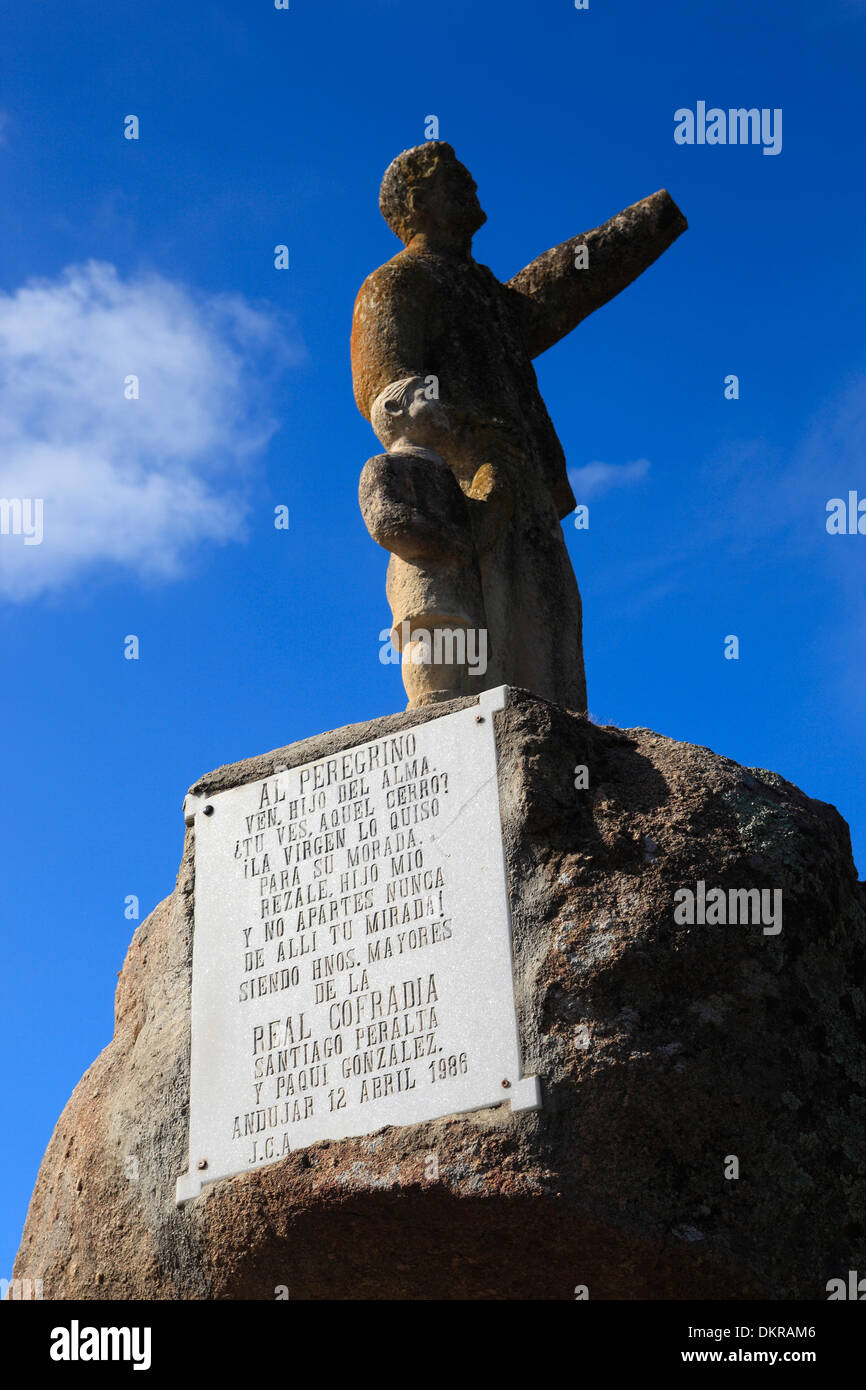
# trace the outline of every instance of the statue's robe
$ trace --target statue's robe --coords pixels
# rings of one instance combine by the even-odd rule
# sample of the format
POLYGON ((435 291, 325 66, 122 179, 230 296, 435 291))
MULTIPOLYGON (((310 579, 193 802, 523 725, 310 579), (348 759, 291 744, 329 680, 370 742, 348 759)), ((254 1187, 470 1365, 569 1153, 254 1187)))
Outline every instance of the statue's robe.
MULTIPOLYGON (((575 507, 563 451, 539 391, 532 360, 643 271, 685 227, 685 219, 664 191, 635 205, 607 223, 544 254, 506 285, 471 258, 405 249, 367 278, 356 299, 352 337, 353 381, 358 408, 368 420, 375 397, 391 382, 408 377, 434 377, 453 426, 436 444, 467 496, 487 503, 474 507, 490 664, 481 688, 507 682, 573 709, 586 710, 580 596, 559 521, 575 507), (574 257, 582 244, 588 253, 588 268, 577 269, 574 257)), ((414 588, 404 562, 392 554, 387 585, 392 604, 414 588)), ((414 614, 394 612, 395 623, 414 614)))

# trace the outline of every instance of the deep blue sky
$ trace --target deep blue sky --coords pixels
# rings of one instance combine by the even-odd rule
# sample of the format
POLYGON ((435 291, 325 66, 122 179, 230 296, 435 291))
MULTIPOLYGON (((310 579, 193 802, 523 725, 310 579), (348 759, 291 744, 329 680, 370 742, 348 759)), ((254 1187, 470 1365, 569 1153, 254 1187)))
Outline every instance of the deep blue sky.
POLYGON ((71 558, 60 565, 49 535, 26 555, 30 589, 13 578, 1 603, 4 895, 2 1274, 9 1273, 39 1161, 65 1100, 112 1032, 113 991, 132 931, 123 900, 137 893, 143 916, 172 889, 182 846, 184 790, 208 768, 404 706, 398 670, 378 662, 386 557, 367 537, 357 506, 357 475, 377 443, 354 407, 347 352, 352 303, 363 277, 400 249, 377 211, 378 180, 394 154, 422 140, 429 113, 475 175, 488 218, 474 254, 505 279, 544 249, 666 186, 689 217, 690 231, 638 282, 535 364, 571 468, 605 463, 608 481, 590 495, 590 531, 565 530, 583 596, 590 711, 599 722, 644 726, 780 773, 848 818, 861 874, 866 868, 863 748, 866 536, 827 536, 826 500, 866 489, 863 312, 863 0, 594 1, 581 13, 567 0, 436 0, 293 0, 287 13, 265 0, 116 4, 46 0, 6 10, 0 29, 0 291, 17 309, 0 335, 0 449, 55 471, 55 513, 71 558), (675 145, 673 111, 696 104, 783 108, 783 152, 675 145), (98 369, 78 355, 85 309, 103 295, 121 343, 98 369), (185 454, 167 478, 198 478, 211 500, 168 486, 164 523, 149 480, 189 428, 185 454), (119 404, 121 380, 146 362, 140 402, 119 404), (95 288, 88 261, 115 267, 117 291, 95 288), (291 270, 273 269, 274 244, 290 246, 291 270), (273 530, 275 504, 290 506, 290 531, 273 530), (141 118, 139 142, 122 138, 127 113, 141 118), (141 660, 123 660, 123 638, 140 637, 141 660), (739 374, 741 399, 724 400, 726 374, 739 374), (728 633, 740 636, 740 661, 722 657, 728 633), (266 448, 242 450, 258 428, 271 435, 266 448), (167 536, 162 578, 148 561, 167 536), (144 341, 159 305, 162 337, 144 341), (16 297, 36 277, 40 296, 16 297))

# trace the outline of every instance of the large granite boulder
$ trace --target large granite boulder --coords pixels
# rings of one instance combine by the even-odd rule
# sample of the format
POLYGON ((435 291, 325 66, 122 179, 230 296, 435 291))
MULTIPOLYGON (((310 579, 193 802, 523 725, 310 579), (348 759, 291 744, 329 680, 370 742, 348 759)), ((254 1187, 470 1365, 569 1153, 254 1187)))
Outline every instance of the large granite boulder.
MULTIPOLYGON (((186 1170, 194 829, 189 828, 176 889, 136 931, 117 987, 115 1036, 80 1082, 57 1125, 36 1184, 15 1270, 18 1278, 42 1278, 45 1298, 127 1299, 419 1298, 573 1298, 585 1290, 590 1298, 825 1298, 827 1280, 865 1267, 866 1123, 863 971, 866 893, 854 870, 847 827, 837 812, 774 775, 641 729, 608 728, 514 690, 507 710, 496 715, 502 812, 513 914, 516 989, 525 1071, 542 1077, 544 1109, 512 1115, 510 1105, 310 1147, 263 1169, 213 1184, 182 1208, 175 1205, 175 1179, 186 1170), (676 922, 675 893, 709 888, 782 890, 783 929, 676 922)), ((472 701, 463 700, 343 729, 209 774, 192 790, 208 794, 434 718, 472 701)))

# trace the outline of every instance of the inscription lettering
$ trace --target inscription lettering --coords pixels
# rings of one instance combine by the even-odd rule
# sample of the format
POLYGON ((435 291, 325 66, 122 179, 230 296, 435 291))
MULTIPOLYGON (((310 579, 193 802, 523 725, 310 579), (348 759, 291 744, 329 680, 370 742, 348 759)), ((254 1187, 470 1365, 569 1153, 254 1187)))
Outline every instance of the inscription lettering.
POLYGON ((196 819, 196 855, 190 1172, 206 1159, 207 1179, 273 1161, 319 1138, 354 1134, 503 1101, 502 1078, 520 1074, 493 734, 469 709, 211 797, 212 813, 196 819))

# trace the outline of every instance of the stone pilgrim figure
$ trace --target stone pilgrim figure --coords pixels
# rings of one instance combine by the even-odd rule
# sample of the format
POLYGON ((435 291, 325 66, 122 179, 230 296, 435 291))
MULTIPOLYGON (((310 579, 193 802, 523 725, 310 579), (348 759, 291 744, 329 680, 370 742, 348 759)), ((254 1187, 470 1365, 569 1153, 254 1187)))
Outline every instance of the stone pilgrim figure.
POLYGON ((687 228, 686 220, 666 190, 655 193, 596 228, 545 252, 505 284, 471 256, 473 234, 486 222, 472 177, 446 142, 432 141, 401 153, 385 172, 379 196, 382 214, 405 248, 366 279, 355 302, 352 336, 354 398, 386 452, 369 460, 361 474, 360 501, 365 522, 374 539, 391 553, 385 585, 392 612, 392 643, 399 652, 410 708, 509 683, 579 712, 587 710, 580 595, 559 522, 575 507, 562 449, 538 388, 532 361, 634 280, 687 228))

